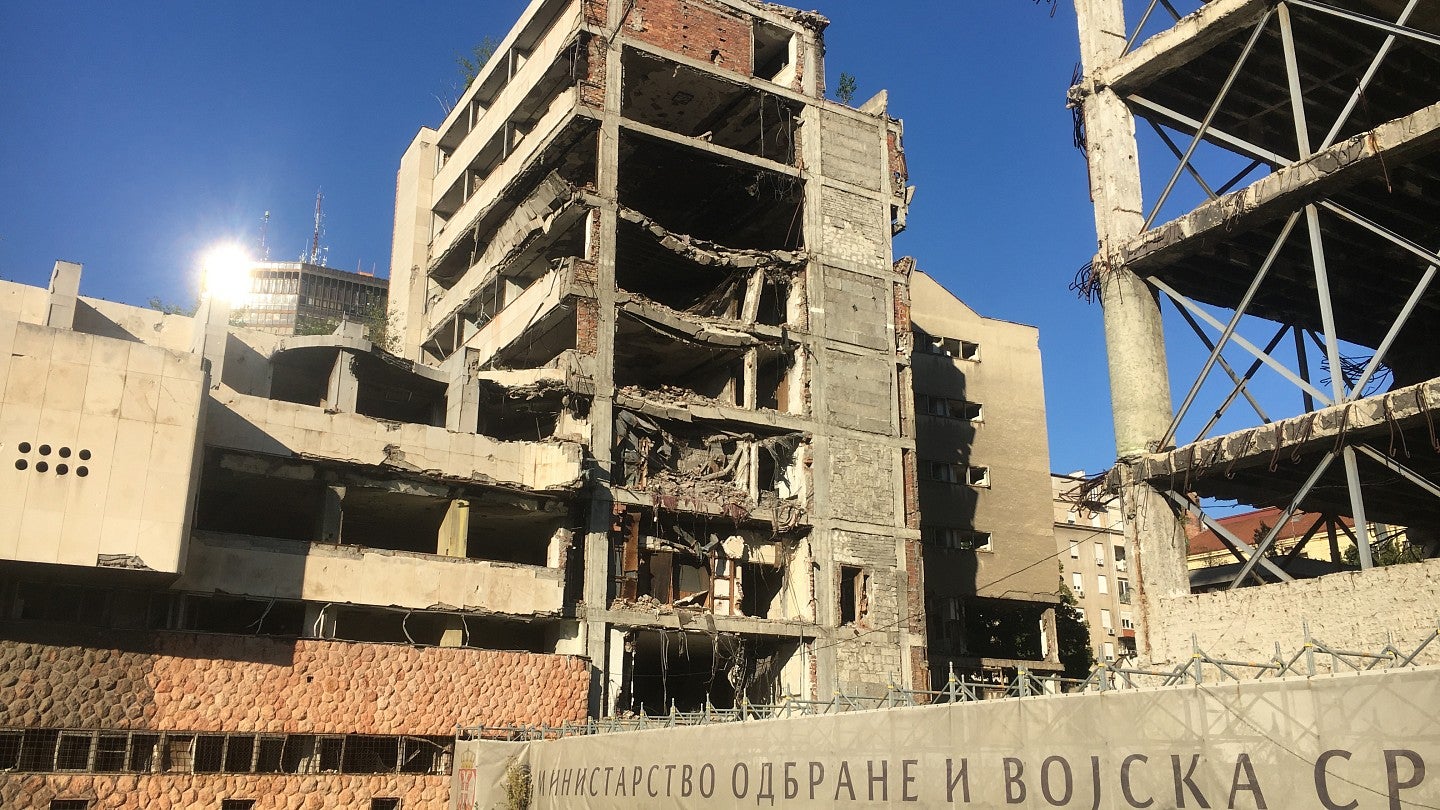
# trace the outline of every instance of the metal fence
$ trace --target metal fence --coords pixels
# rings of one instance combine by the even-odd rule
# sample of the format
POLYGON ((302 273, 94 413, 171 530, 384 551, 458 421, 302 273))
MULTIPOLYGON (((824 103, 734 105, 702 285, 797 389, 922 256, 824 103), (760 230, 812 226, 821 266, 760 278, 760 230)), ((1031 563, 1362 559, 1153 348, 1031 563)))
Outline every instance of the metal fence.
POLYGON ((1088 678, 1074 679, 1018 668, 1011 677, 968 679, 957 675, 952 667, 943 688, 932 690, 905 689, 891 684, 882 696, 837 695, 824 701, 788 696, 775 703, 763 704, 742 700, 733 708, 717 708, 707 704, 698 711, 682 712, 673 707, 667 714, 596 718, 552 726, 478 726, 457 728, 457 739, 480 739, 526 741, 652 729, 835 714, 845 712, 1128 689, 1144 687, 1201 684, 1405 667, 1422 663, 1420 657, 1440 636, 1440 623, 1412 650, 1401 649, 1391 640, 1378 652, 1351 651, 1329 644, 1312 636, 1307 622, 1302 647, 1287 656, 1277 642, 1272 660, 1256 662, 1232 660, 1207 654, 1192 636, 1192 657, 1169 668, 1143 667, 1128 658, 1096 664, 1088 678))

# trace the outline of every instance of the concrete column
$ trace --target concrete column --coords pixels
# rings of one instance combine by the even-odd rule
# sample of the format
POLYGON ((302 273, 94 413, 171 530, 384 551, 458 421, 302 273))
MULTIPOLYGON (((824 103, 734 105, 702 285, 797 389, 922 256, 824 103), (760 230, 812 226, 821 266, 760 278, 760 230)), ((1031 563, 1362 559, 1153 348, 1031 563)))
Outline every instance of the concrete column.
POLYGON ((64 261, 55 261, 49 285, 49 302, 46 325, 51 327, 69 330, 74 328, 74 320, 78 298, 78 292, 83 265, 64 261))
POLYGON ((338 352, 330 374, 324 406, 327 410, 348 413, 356 413, 358 395, 358 379, 354 371, 355 358, 352 352, 342 350, 338 352))
POLYGON ((1044 660, 1053 663, 1059 663, 1059 653, 1057 615, 1055 607, 1051 607, 1044 610, 1040 619, 1043 648, 1044 660))
MULTIPOLYGON (((582 598, 584 603, 586 653, 591 663, 590 712, 601 717, 611 709, 620 674, 609 675, 611 634, 606 619, 611 574, 609 533, 613 502, 609 492, 614 424, 614 398, 615 268, 618 198, 622 32, 608 42, 605 69, 605 95, 597 156, 596 194, 602 201, 597 211, 598 229, 589 254, 597 263, 596 295, 598 300, 595 366, 595 393, 590 412, 592 446, 595 454, 593 473, 595 484, 587 518, 582 598)), ((624 3, 612 3, 607 7, 609 31, 620 31, 624 3)))
POLYGON ((1140 233, 1145 221, 1133 116, 1114 90, 1092 84, 1089 77, 1122 53, 1126 35, 1122 0, 1075 0, 1085 78, 1082 82, 1081 100, 1098 246, 1094 264, 1103 309, 1117 454, 1126 481, 1122 489, 1126 534, 1135 552, 1137 591, 1136 607, 1143 632, 1153 599, 1189 593, 1184 561, 1184 530, 1164 497, 1146 483, 1129 480, 1125 460, 1157 448, 1173 416, 1158 295, 1128 269, 1111 267, 1109 259, 1121 244, 1140 233))
POLYGON ((437 534, 437 555, 464 558, 468 553, 469 501, 456 499, 451 502, 437 534))
POLYGON ((442 632, 439 647, 464 647, 468 633, 462 616, 454 615, 445 615, 444 620, 445 626, 442 632))
POLYGON ((192 323, 191 352, 200 355, 209 375, 208 384, 211 389, 218 388, 221 383, 228 339, 228 327, 231 314, 231 304, 222 297, 204 296, 201 301, 192 323))
POLYGON ((343 531, 343 501, 346 491, 345 487, 327 486, 322 494, 322 505, 317 522, 316 537, 318 542, 329 543, 342 543, 343 531))
POLYGON ((420 344, 424 337, 424 328, 427 282, 426 268, 429 261, 429 245, 431 238, 433 182, 437 164, 437 131, 423 127, 403 155, 397 174, 397 180, 388 310, 398 341, 397 354, 417 362, 421 357, 420 344))

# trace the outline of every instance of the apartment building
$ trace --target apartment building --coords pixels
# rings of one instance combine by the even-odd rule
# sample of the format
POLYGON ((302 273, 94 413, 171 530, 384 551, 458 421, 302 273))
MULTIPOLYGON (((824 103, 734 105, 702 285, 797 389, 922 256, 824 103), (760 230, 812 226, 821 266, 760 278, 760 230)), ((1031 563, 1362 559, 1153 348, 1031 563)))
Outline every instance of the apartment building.
POLYGON ((1136 615, 1133 609, 1132 573, 1123 520, 1117 501, 1096 499, 1083 485, 1088 481, 1082 471, 1068 474, 1051 474, 1055 543, 1061 570, 1061 579, 1076 599, 1078 608, 1089 629, 1091 646, 1096 661, 1111 661, 1136 654, 1136 615))
POLYGON ((942 684, 951 669, 960 675, 1011 674, 1018 669, 1060 671, 1054 609, 1059 600, 1053 566, 1038 563, 1055 555, 1049 501, 1048 443, 1037 328, 980 316, 906 258, 899 263, 912 280, 913 387, 918 483, 932 680, 942 684))

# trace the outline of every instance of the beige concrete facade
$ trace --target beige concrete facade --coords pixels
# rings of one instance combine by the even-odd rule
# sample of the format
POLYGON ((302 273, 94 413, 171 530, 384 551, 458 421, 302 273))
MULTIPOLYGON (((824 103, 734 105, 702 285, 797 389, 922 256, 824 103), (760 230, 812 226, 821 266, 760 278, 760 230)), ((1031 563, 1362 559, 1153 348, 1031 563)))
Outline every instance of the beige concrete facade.
POLYGON ((925 589, 930 626, 932 672, 942 678, 950 665, 963 669, 1059 668, 1051 610, 1059 600, 1053 567, 1034 564, 1053 555, 1055 542, 1049 503, 1048 451, 1038 331, 1035 327, 980 316, 922 271, 911 272, 914 410, 921 533, 924 539, 925 589), (1025 626, 1022 642, 998 645, 979 629, 1002 614, 1025 626))

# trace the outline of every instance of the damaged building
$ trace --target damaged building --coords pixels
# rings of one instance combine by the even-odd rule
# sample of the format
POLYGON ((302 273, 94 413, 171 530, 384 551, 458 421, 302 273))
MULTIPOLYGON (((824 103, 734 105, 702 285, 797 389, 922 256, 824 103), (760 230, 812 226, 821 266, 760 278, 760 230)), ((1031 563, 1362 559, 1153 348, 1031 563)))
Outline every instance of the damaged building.
POLYGON ((1099 249, 1076 285, 1103 303, 1118 462, 1105 481, 1085 481, 1089 497, 1118 497, 1137 579, 1138 653, 1158 663, 1188 660, 1195 644, 1224 659, 1261 660, 1306 633, 1351 650, 1412 649, 1434 633, 1440 453, 1433 414, 1440 390, 1434 345, 1440 202, 1440 17, 1434 4, 1383 0, 1222 0, 1133 4, 1117 0, 1075 0, 1083 65, 1070 92, 1077 142, 1087 158, 1099 249), (1192 595, 1186 570, 1187 526, 1194 521, 1215 535, 1232 565, 1204 586, 1224 591, 1192 595), (1404 528, 1426 562, 1379 566, 1384 524, 1404 528), (1251 537, 1219 520, 1236 506, 1268 511, 1251 537), (1304 523, 1286 553, 1275 553, 1294 519, 1304 523), (1341 544, 1353 546, 1356 566, 1346 568, 1341 544), (1301 553, 1307 548, 1329 564, 1319 567, 1301 553))
MULTIPOLYGON (((397 185, 391 305, 404 359, 436 376, 450 431, 488 438, 524 460, 577 452, 583 479, 567 496, 569 540, 559 548, 567 578, 555 634, 533 633, 546 651, 580 652, 591 662, 590 712, 599 715, 685 711, 845 693, 882 693, 890 683, 922 687, 927 680, 909 388, 908 279, 892 267, 891 235, 903 227, 909 198, 900 122, 888 116, 884 93, 856 109, 823 98, 823 16, 742 0, 535 0, 440 127, 422 129, 402 158, 397 185)), ((470 523, 501 521, 502 507, 471 501, 470 523)), ((539 510, 532 517, 537 542, 546 541, 539 510)))

